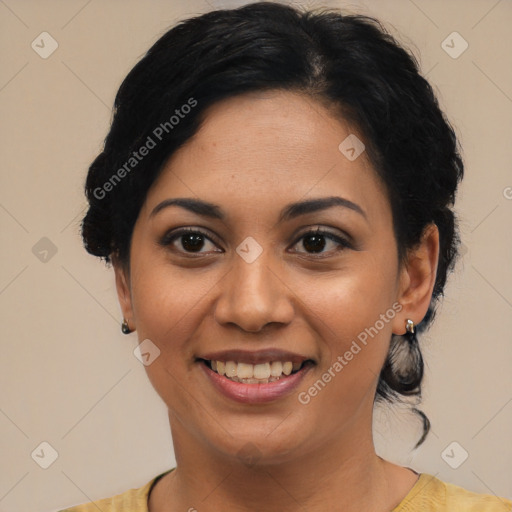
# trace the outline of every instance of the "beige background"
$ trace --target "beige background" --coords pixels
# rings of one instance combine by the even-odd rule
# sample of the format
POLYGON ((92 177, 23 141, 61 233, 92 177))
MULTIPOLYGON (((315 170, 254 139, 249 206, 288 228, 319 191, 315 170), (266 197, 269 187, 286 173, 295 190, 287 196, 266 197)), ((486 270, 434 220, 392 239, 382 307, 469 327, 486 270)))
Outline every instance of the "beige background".
MULTIPOLYGON (((49 511, 107 496, 138 486, 175 464, 165 407, 149 384, 142 365, 133 357, 136 336, 124 337, 119 330, 120 314, 110 270, 83 250, 78 232, 85 204, 82 191, 86 169, 99 150, 107 132, 114 95, 122 79, 152 43, 179 19, 217 7, 238 5, 243 2, 110 0, 70 1, 0 0, 0 52, 1 166, 0 211, 2 259, 0 270, 0 309, 2 317, 2 341, 0 367, 1 511, 49 511), (45 440, 59 453, 56 461, 44 471, 30 455, 45 440), (30 46, 43 30, 49 32, 60 46, 44 60, 30 46), (46 236, 58 251, 43 262, 45 243, 46 236)), ((511 36, 512 4, 509 0, 376 0, 350 3, 342 1, 322 3, 380 17, 416 54, 463 144, 467 175, 457 202, 465 253, 450 281, 442 310, 432 331, 422 340, 427 367, 423 408, 433 424, 428 441, 417 451, 411 451, 419 432, 419 422, 399 409, 378 409, 375 422, 375 437, 379 453, 391 460, 478 492, 512 497, 512 371, 512 228, 512 174, 511 170, 512 96, 511 36), (452 469, 440 455, 455 440, 470 456, 458 469, 452 469), (456 60, 449 56, 440 44, 455 30, 470 44, 456 60)), ((454 458, 460 457, 461 448, 455 447, 454 458)))

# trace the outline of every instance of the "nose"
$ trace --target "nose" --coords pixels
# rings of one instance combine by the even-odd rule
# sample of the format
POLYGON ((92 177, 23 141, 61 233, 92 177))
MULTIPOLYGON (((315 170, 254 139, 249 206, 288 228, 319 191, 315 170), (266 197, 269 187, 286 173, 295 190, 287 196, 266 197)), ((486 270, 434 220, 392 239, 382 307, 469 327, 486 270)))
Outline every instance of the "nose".
POLYGON ((235 325, 247 332, 258 332, 269 324, 280 324, 284 325, 290 323, 295 313, 293 303, 293 293, 278 273, 280 265, 279 261, 271 265, 271 254, 267 258, 266 250, 255 261, 248 263, 236 254, 234 260, 232 269, 219 284, 221 288, 220 295, 216 303, 215 318, 218 323, 224 326, 235 325))

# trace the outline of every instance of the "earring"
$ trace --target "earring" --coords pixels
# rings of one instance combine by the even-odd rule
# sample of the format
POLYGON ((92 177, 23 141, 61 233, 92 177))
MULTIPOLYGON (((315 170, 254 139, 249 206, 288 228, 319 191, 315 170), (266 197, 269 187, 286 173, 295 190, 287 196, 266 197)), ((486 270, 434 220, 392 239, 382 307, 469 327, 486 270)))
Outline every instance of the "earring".
POLYGON ((122 333, 126 335, 131 333, 132 331, 130 328, 126 319, 123 319, 121 326, 122 333))
POLYGON ((415 325, 413 321, 409 319, 407 319, 405 325, 406 332, 404 335, 406 339, 410 346, 411 346, 418 341, 416 337, 416 329, 415 325))
POLYGON ((411 334, 414 334, 415 332, 415 325, 413 321, 407 318, 405 326, 407 332, 411 334))

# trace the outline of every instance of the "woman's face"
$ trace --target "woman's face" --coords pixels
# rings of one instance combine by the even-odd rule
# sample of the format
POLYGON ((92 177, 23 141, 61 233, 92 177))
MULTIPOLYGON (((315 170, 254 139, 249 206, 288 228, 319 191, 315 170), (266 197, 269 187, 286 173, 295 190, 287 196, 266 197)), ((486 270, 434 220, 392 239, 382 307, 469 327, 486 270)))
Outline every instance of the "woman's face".
POLYGON ((149 340, 146 371, 153 385, 168 407, 173 436, 192 439, 196 446, 226 458, 252 450, 252 457, 275 463, 343 442, 360 451, 362 443, 371 443, 371 417, 378 376, 387 354, 392 332, 403 333, 405 317, 399 302, 411 279, 399 267, 390 206, 383 186, 353 137, 363 138, 347 124, 334 119, 323 106, 300 94, 276 91, 230 98, 211 108, 200 131, 171 158, 148 194, 133 231, 129 276, 115 266, 122 309, 131 327, 137 329, 139 341, 149 340), (282 377, 268 384, 235 382, 209 368, 205 360, 227 362, 226 371, 266 378, 269 369, 282 377), (193 209, 167 203, 177 197, 209 204, 193 209), (282 373, 286 362, 295 363, 294 369, 307 360, 302 369, 288 377, 282 373), (179 233, 183 227, 198 234, 179 233), (323 204, 325 198, 340 198, 323 204))

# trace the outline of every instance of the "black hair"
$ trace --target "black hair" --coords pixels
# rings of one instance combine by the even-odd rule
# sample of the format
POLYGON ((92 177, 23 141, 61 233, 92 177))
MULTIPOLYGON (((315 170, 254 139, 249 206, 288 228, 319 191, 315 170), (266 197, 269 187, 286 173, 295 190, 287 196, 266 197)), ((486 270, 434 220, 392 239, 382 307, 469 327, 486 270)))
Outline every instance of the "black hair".
MULTIPOLYGON (((237 9, 213 11, 181 22, 163 35, 126 76, 116 95, 112 123, 102 151, 90 165, 85 188, 90 207, 82 222, 82 237, 87 251, 110 262, 112 257, 125 264, 129 262, 130 245, 133 228, 148 191, 172 154, 197 132, 207 108, 220 100, 253 91, 286 90, 304 93, 327 105, 356 126, 363 137, 369 159, 386 187, 393 216, 393 223, 400 261, 419 243, 426 228, 433 223, 440 231, 440 253, 430 309, 418 328, 421 332, 432 320, 437 299, 442 295, 447 275, 453 266, 459 241, 455 216, 452 210, 457 186, 463 175, 463 164, 454 130, 440 108, 432 87, 420 74, 417 60, 375 18, 327 10, 303 12, 296 8, 271 2, 257 2, 237 9), (143 159, 138 153, 144 146, 146 150, 143 159)), ((389 354, 380 376, 375 399, 393 401, 414 395, 420 399, 424 363, 417 341, 403 345, 401 336, 393 336, 389 354), (405 350, 410 352, 409 365, 399 367, 398 361, 405 350)), ((423 435, 416 447, 425 439, 431 425, 423 412, 413 408, 423 419, 423 435)))

